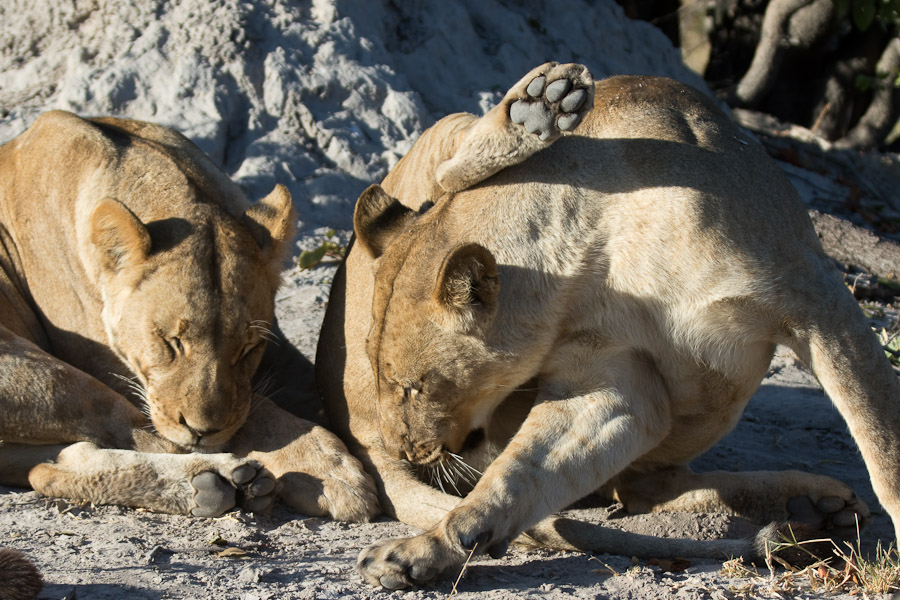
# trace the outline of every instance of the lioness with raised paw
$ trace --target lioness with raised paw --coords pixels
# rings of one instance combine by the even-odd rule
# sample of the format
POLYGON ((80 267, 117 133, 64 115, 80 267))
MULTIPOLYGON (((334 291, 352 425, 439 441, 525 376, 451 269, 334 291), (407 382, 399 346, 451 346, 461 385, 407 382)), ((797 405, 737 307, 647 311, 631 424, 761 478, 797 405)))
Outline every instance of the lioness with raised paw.
MULTIPOLYGON (((194 144, 170 129, 137 121, 109 118, 87 120, 57 110, 43 115, 26 131, 0 150, 0 484, 33 488, 44 495, 145 508, 170 513, 217 517, 237 504, 250 510, 264 510, 277 496, 298 512, 364 521, 379 510, 370 479, 336 436, 275 406, 251 382, 261 362, 273 322, 275 296, 285 252, 292 241, 295 221, 290 195, 282 185, 254 205, 194 144)), ((265 371, 275 387, 283 373, 265 371)))
POLYGON ((650 556, 756 557, 775 528, 765 528, 755 540, 664 540, 547 516, 596 490, 620 500, 628 510, 722 512, 765 522, 789 519, 842 535, 870 512, 846 485, 831 478, 798 472, 692 473, 686 465, 730 431, 767 371, 776 343, 790 347, 814 372, 846 420, 867 464, 877 496, 896 524, 900 524, 900 398, 897 379, 857 305, 822 250, 801 201, 778 167, 704 95, 669 78, 615 77, 594 83, 583 66, 546 64, 526 75, 486 116, 451 115, 430 128, 385 179, 359 197, 354 217, 355 243, 336 278, 318 350, 317 375, 333 423, 375 477, 387 512, 426 531, 417 537, 379 542, 361 553, 357 566, 367 581, 394 589, 425 581, 458 567, 472 550, 499 556, 516 537, 551 546, 650 556), (455 472, 459 481, 476 477, 462 461, 484 473, 462 500, 420 482, 418 472, 455 472))

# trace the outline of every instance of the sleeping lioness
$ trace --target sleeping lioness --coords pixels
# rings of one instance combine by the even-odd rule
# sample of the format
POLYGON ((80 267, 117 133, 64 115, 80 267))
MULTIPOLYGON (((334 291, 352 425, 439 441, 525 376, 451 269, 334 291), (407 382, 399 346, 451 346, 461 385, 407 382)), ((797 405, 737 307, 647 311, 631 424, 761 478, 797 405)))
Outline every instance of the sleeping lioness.
MULTIPOLYGON (((262 510, 277 496, 301 513, 364 521, 379 509, 370 480, 335 436, 276 407, 251 384, 272 330, 275 294, 285 251, 292 240, 295 219, 289 193, 282 185, 251 206, 240 190, 185 138, 169 129, 141 122, 108 118, 85 120, 64 111, 43 114, 27 131, 0 149, 0 485, 31 487, 45 495, 146 508, 170 513, 216 516, 238 504, 250 510, 262 510)), ((260 369, 273 389, 285 373, 260 369)))
POLYGON ((335 426, 376 479, 384 508, 399 519, 428 531, 414 538, 382 541, 361 552, 358 567, 367 581, 394 589, 425 581, 460 565, 470 551, 500 556, 513 539, 550 545, 647 556, 754 556, 773 528, 764 529, 757 540, 665 541, 547 516, 594 490, 619 499, 627 510, 721 512, 763 521, 794 519, 842 535, 870 514, 848 486, 831 478, 798 472, 692 473, 686 465, 730 431, 765 374, 777 343, 789 347, 810 366, 840 411, 859 446, 881 504, 900 526, 900 390, 895 376, 855 302, 824 254, 800 200, 778 168, 708 98, 681 83, 657 77, 615 77, 595 83, 582 66, 547 64, 529 73, 486 116, 451 115, 429 129, 379 186, 371 186, 358 200, 354 218, 356 240, 334 285, 318 351, 317 376, 335 426), (463 500, 422 483, 418 476, 442 478, 444 488, 476 480, 476 469, 484 473, 463 500))

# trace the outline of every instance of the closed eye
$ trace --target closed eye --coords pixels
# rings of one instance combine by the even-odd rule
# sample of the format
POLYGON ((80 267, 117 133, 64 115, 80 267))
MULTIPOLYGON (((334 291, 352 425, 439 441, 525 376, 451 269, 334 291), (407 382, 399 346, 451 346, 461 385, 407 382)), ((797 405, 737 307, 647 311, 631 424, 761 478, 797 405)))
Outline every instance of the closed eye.
POLYGON ((167 337, 159 331, 158 334, 164 344, 169 360, 174 361, 179 356, 183 355, 185 350, 182 342, 180 338, 176 336, 167 337))
POLYGON ((240 361, 244 359, 248 356, 255 350, 261 346, 261 341, 257 340, 246 343, 243 347, 242 347, 238 355, 236 362, 240 361))

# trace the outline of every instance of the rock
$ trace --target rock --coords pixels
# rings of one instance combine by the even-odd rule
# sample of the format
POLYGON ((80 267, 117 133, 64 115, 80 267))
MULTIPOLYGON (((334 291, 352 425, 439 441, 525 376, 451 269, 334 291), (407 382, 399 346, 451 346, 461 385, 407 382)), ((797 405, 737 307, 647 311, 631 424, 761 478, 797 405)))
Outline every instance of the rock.
POLYGON ((0 142, 8 141, 49 108, 62 108, 86 115, 109 114, 154 121, 180 129, 258 199, 279 182, 290 187, 305 229, 320 226, 349 228, 355 198, 368 184, 380 180, 425 128, 449 112, 484 112, 510 86, 533 67, 548 60, 585 62, 597 78, 620 73, 663 74, 705 89, 702 80, 681 65, 679 54, 658 30, 646 23, 629 21, 614 1, 565 0, 541 5, 484 0, 457 2, 391 2, 387 0, 317 0, 311 3, 186 0, 176 3, 146 0, 123 3, 80 0, 63 3, 52 0, 4 0, 0 8, 0 142))

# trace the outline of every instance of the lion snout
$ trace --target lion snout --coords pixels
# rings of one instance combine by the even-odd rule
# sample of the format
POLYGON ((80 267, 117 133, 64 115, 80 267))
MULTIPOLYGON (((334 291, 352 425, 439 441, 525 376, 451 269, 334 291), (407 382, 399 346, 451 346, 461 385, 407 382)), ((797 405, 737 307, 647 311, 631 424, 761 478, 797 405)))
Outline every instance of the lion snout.
POLYGON ((243 424, 249 412, 249 399, 243 402, 236 400, 200 400, 185 396, 180 402, 166 406, 164 402, 151 402, 151 407, 155 404, 158 408, 151 411, 151 419, 158 433, 164 437, 181 446, 203 450, 214 450, 226 444, 243 424))
POLYGON ((188 434, 191 440, 188 445, 205 449, 217 447, 226 443, 242 425, 246 416, 246 411, 234 410, 229 402, 227 406, 220 405, 203 411, 181 411, 178 420, 179 427, 188 434))
POLYGON ((398 458, 405 460, 415 465, 426 466, 434 464, 441 461, 444 451, 443 444, 435 441, 430 441, 415 443, 406 438, 401 443, 400 451, 398 458))

